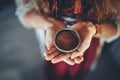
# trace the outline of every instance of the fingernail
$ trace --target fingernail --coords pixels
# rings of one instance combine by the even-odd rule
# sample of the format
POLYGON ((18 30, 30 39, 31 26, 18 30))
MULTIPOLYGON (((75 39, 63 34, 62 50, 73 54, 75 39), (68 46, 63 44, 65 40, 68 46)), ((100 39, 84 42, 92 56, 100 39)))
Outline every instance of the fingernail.
POLYGON ((49 59, 45 57, 45 60, 49 61, 49 59))
POLYGON ((42 54, 45 56, 46 56, 46 53, 42 54))
POLYGON ((46 53, 46 52, 42 55, 47 56, 46 53))
POLYGON ((44 58, 48 61, 52 60, 50 58, 46 57, 44 58))
POLYGON ((55 60, 50 61, 54 64, 57 63, 55 60))
POLYGON ((75 63, 73 62, 71 62, 67 64, 74 66, 72 65, 75 65, 75 63))
POLYGON ((84 57, 81 61, 82 63, 84 61, 84 57))
POLYGON ((70 64, 73 65, 75 65, 75 63, 70 64))

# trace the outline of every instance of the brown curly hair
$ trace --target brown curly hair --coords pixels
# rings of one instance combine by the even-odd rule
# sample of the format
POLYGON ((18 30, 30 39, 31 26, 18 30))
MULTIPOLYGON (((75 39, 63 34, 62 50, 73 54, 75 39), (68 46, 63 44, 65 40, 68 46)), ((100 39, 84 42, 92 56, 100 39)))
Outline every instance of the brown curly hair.
MULTIPOLYGON (((120 7, 119 9, 120 1, 120 0, 81 0, 82 10, 82 11, 77 18, 80 20, 85 21, 92 21, 94 23, 98 23, 111 22, 115 22, 118 15, 119 15, 120 7)), ((41 14, 46 15, 47 15, 55 17, 56 13, 55 15, 55 10, 52 9, 52 7, 55 3, 55 1, 57 1, 57 6, 58 10, 57 15, 60 15, 65 8, 73 6, 74 0, 34 0, 36 2, 37 6, 39 9, 41 13, 41 14)), ((29 0, 25 0, 26 2, 29 0)))

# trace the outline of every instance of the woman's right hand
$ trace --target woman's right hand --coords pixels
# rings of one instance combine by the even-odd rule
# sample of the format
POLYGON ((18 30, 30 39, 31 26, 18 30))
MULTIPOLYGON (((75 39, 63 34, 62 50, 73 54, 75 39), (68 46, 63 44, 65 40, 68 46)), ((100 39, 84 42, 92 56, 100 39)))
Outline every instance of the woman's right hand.
POLYGON ((71 58, 70 60, 71 53, 65 54, 62 53, 58 50, 56 48, 53 43, 53 38, 56 32, 61 29, 66 27, 66 26, 63 22, 56 20, 52 18, 49 18, 49 21, 52 22, 53 26, 50 27, 46 29, 46 45, 47 49, 45 53, 44 52, 45 59, 51 61, 53 63, 57 63, 63 61, 70 65, 74 65, 74 62, 71 58))
POLYGON ((52 24, 52 26, 47 27, 45 31, 46 33, 45 32, 46 42, 46 46, 48 50, 50 48, 50 44, 52 44, 55 33, 59 30, 66 27, 66 25, 62 22, 53 18, 48 18, 49 22, 53 23, 52 24))

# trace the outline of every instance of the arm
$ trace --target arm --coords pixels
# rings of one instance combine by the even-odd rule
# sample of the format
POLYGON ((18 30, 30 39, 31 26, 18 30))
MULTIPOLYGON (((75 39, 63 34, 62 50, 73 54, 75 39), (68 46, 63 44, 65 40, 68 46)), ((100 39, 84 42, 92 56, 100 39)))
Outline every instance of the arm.
POLYGON ((22 24, 24 26, 28 28, 39 28, 44 29, 49 26, 53 26, 52 25, 45 17, 41 16, 41 14, 35 9, 36 7, 36 5, 34 1, 32 0, 30 0, 26 3, 24 3, 24 0, 15 0, 17 8, 16 7, 16 12, 15 13, 19 20, 22 24), (46 24, 43 24, 44 23, 46 24))
POLYGON ((24 15, 24 20, 26 23, 34 28, 38 28, 42 29, 47 30, 47 28, 51 27, 54 25, 46 18, 48 17, 41 16, 39 12, 40 11, 35 10, 37 9, 33 9, 29 11, 24 15))
POLYGON ((33 8, 35 7, 34 3, 33 2, 29 0, 29 2, 28 3, 24 3, 24 0, 15 0, 16 5, 16 9, 15 14, 18 18, 22 25, 27 28, 31 28, 32 27, 28 25, 24 20, 24 15, 33 8))

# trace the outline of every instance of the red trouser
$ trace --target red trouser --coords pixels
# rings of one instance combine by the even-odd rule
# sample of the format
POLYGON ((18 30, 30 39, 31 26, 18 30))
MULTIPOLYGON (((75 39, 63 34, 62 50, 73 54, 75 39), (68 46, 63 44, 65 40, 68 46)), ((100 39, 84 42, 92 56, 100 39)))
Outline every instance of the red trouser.
POLYGON ((84 54, 84 60, 81 64, 77 64, 73 66, 71 66, 67 64, 64 62, 60 62, 56 64, 52 64, 51 62, 46 62, 46 67, 45 68, 47 76, 47 78, 48 76, 50 80, 52 79, 53 80, 63 80, 63 77, 67 76, 66 75, 71 78, 69 79, 72 80, 76 80, 76 78, 84 76, 85 74, 89 69, 95 57, 97 48, 99 45, 99 39, 94 38, 91 43, 90 47, 89 48, 84 54))

